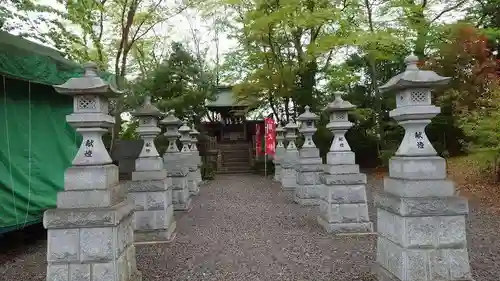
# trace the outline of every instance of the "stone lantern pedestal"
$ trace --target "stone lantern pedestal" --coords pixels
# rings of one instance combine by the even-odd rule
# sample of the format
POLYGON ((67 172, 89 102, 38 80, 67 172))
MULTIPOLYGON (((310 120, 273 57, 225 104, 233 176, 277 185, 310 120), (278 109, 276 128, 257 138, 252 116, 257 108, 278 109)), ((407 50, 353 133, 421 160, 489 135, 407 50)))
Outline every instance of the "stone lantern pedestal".
POLYGON ((164 166, 167 170, 168 177, 172 178, 172 201, 175 211, 189 211, 191 207, 191 200, 188 185, 188 178, 189 168, 182 157, 182 155, 177 146, 176 142, 180 135, 178 129, 182 122, 174 116, 174 111, 170 111, 164 119, 160 121, 161 124, 166 126, 166 130, 165 135, 169 142, 168 147, 163 157, 164 166))
POLYGON ((320 202, 320 208, 321 214, 318 218, 319 224, 323 226, 327 232, 338 233, 371 233, 373 230, 373 225, 368 216, 368 208, 365 185, 367 180, 366 175, 359 172, 359 166, 355 164, 355 156, 350 147, 344 135, 352 125, 348 120, 348 112, 356 107, 349 102, 345 101, 341 98, 342 93, 336 92, 334 101, 328 105, 326 109, 330 114, 330 121, 326 127, 332 131, 334 136, 330 150, 327 155, 327 163, 324 173, 321 177, 324 187, 320 202))
POLYGON ((180 140, 182 144, 181 156, 185 164, 188 168, 188 173, 187 177, 188 185, 188 189, 191 196, 195 196, 199 193, 199 189, 198 182, 196 176, 196 171, 199 165, 195 161, 195 153, 190 149, 191 139, 190 135, 191 131, 191 127, 187 126, 187 122, 183 122, 185 123, 179 128, 179 132, 181 135, 180 140))
POLYGON ((466 200, 455 195, 454 183, 446 180, 446 169, 445 160, 439 157, 427 138, 424 129, 441 110, 431 104, 431 88, 448 83, 450 78, 438 76, 435 72, 419 70, 417 66, 418 58, 412 55, 406 58, 407 67, 405 71, 391 79, 387 84, 381 86, 381 90, 396 90, 397 108, 389 113, 405 130, 405 136, 395 156, 389 160, 389 177, 384 179, 384 191, 375 198, 377 209, 377 272, 380 281, 390 280, 400 281, 427 280, 431 281, 472 280, 466 242, 466 223, 465 218, 468 212, 468 204, 466 200))
POLYGON ((275 170, 274 181, 276 181, 281 182, 282 172, 282 168, 281 163, 283 160, 284 155, 286 150, 283 142, 284 140, 284 131, 285 131, 281 125, 276 128, 276 132, 277 136, 276 135, 277 142, 275 156, 273 160, 273 162, 275 166, 275 170))
POLYGON ((174 233, 176 225, 173 215, 174 209, 172 202, 172 179, 167 177, 167 172, 163 166, 163 160, 159 155, 153 141, 161 130, 158 126, 158 118, 163 115, 157 108, 152 105, 149 95, 145 100, 144 104, 135 111, 130 114, 139 119, 139 126, 136 131, 144 141, 143 147, 135 164, 135 170, 132 174, 132 181, 129 182, 128 195, 135 204, 135 213, 134 217, 135 231, 135 242, 166 241, 170 241, 175 237, 174 233))
POLYGON ((47 230, 47 281, 74 280, 107 281, 135 281, 143 279, 136 267, 134 241, 133 216, 134 205, 126 199, 126 190, 119 184, 118 167, 114 165, 101 139, 102 135, 107 132, 114 122, 114 118, 108 114, 108 98, 113 97, 118 93, 111 88, 110 84, 97 77, 97 65, 89 62, 85 67, 84 77, 70 79, 62 85, 54 86, 55 90, 61 94, 74 96, 74 111, 65 120, 82 135, 83 140, 71 167, 66 170, 64 177, 64 190, 57 194, 57 208, 45 211, 43 221, 44 226, 47 230))
POLYGON ((297 185, 297 174, 296 167, 298 163, 298 150, 295 142, 297 138, 296 131, 298 127, 297 123, 289 122, 285 127, 286 133, 285 137, 288 143, 283 160, 281 164, 282 169, 281 180, 283 190, 288 191, 294 191, 297 185))
POLYGON ((313 136, 316 131, 315 122, 320 118, 315 114, 310 112, 310 106, 305 106, 305 112, 298 117, 298 120, 302 123, 299 132, 303 134, 305 138, 304 143, 299 152, 299 159, 297 169, 297 186, 294 193, 294 202, 295 202, 301 205, 319 205, 319 198, 322 187, 320 176, 323 171, 323 166, 319 151, 312 139, 313 136))
POLYGON ((192 167, 193 171, 193 176, 194 180, 198 187, 202 184, 202 179, 201 170, 202 162, 197 145, 198 141, 198 136, 200 133, 198 132, 193 124, 191 131, 189 134, 191 138, 191 145, 190 149, 192 153, 193 157, 193 161, 194 163, 192 167))

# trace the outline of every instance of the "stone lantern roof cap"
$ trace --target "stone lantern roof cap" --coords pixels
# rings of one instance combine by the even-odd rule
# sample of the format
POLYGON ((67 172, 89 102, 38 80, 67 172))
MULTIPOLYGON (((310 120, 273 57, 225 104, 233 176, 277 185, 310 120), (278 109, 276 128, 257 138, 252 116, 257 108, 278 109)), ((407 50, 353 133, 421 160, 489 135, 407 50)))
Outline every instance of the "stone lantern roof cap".
POLYGON ((151 103, 151 98, 150 96, 146 96, 144 100, 144 103, 138 108, 129 114, 133 116, 146 116, 159 117, 163 116, 163 113, 156 107, 151 103))
POLYGON ((319 116, 311 112, 310 111, 310 106, 306 105, 308 106, 305 106, 305 110, 303 114, 300 115, 297 119, 297 120, 301 121, 318 120, 319 118, 319 116))
POLYGON ((197 131, 194 125, 193 125, 189 134, 193 136, 196 136, 200 134, 198 130, 197 131))
POLYGON ((328 112, 341 111, 349 111, 357 107, 348 101, 343 100, 341 96, 345 94, 344 92, 336 91, 338 92, 334 92, 335 97, 334 101, 328 104, 325 110, 328 112))
POLYGON ((87 94, 98 95, 103 96, 109 98, 115 97, 125 92, 117 90, 113 85, 113 84, 100 78, 97 73, 98 71, 98 67, 96 63, 92 62, 88 62, 83 65, 85 71, 83 77, 74 77, 69 79, 64 83, 60 85, 55 85, 53 86, 56 91, 61 94, 68 95, 78 95, 87 94))
POLYGON ((299 126, 295 123, 291 121, 285 126, 285 129, 290 130, 297 129, 299 126))
POLYGON ((278 132, 284 132, 285 130, 280 124, 276 129, 275 131, 278 132))
POLYGON ((406 67, 405 71, 397 75, 392 78, 385 84, 378 88, 383 92, 396 89, 415 88, 420 88, 425 87, 430 88, 446 84, 450 81, 451 77, 444 77, 439 75, 433 71, 429 70, 420 70, 417 65, 418 61, 418 57, 412 54, 405 58, 406 67))
POLYGON ((170 110, 165 118, 160 121, 160 124, 167 125, 177 125, 177 126, 182 124, 182 121, 179 119, 174 115, 175 111, 174 110, 170 110))
POLYGON ((186 121, 184 121, 182 126, 178 129, 179 133, 187 133, 191 132, 191 128, 188 126, 186 121))

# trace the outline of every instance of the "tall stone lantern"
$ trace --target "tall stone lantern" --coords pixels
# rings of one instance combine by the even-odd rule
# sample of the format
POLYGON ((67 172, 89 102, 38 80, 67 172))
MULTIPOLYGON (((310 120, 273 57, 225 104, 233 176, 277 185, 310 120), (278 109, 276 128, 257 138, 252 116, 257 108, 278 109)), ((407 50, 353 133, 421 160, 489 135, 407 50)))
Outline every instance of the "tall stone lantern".
POLYGON ((135 162, 135 170, 132 174, 132 179, 129 183, 128 192, 128 196, 135 202, 135 242, 148 242, 155 241, 160 242, 171 241, 175 236, 174 232, 176 225, 173 214, 174 212, 172 201, 172 179, 167 177, 167 172, 163 166, 163 160, 159 155, 154 143, 154 140, 161 130, 158 126, 159 119, 163 115, 155 106, 151 104, 151 96, 146 96, 143 104, 130 114, 139 120, 139 125, 136 131, 144 142, 143 147, 138 157, 135 162))
POLYGON ((179 130, 179 126, 183 123, 174 114, 174 110, 170 110, 164 119, 159 122, 166 127, 166 131, 164 135, 168 140, 169 143, 166 151, 163 157, 164 166, 167 170, 167 174, 172 180, 172 201, 175 211, 186 211, 190 210, 191 204, 191 199, 188 187, 188 176, 189 170, 188 166, 183 159, 176 142, 180 135, 179 130))
POLYGON ((312 113, 309 106, 305 106, 305 111, 297 119, 302 123, 299 131, 304 137, 304 143, 299 152, 299 160, 297 168, 297 186, 294 195, 294 202, 295 202, 301 205, 319 205, 319 198, 322 187, 320 180, 320 176, 323 171, 323 166, 319 151, 313 140, 313 136, 317 129, 314 123, 320 118, 316 114, 312 113))
POLYGON ((202 165, 202 161, 199 152, 197 145, 198 141, 198 137, 200 134, 198 130, 196 130, 194 123, 189 134, 191 138, 191 145, 190 149, 193 155, 194 163, 197 165, 193 166, 195 168, 194 175, 195 180, 198 186, 202 183, 202 179, 201 172, 200 170, 202 165))
POLYGON ((350 103, 342 99, 342 92, 334 92, 335 98, 327 107, 326 110, 330 115, 330 121, 326 126, 334 135, 330 150, 327 155, 327 163, 324 173, 321 177, 321 181, 324 186, 320 201, 320 209, 321 215, 317 217, 319 224, 323 226, 327 232, 336 233, 350 233, 367 234, 373 232, 373 224, 369 221, 367 199, 365 186, 367 181, 366 175, 359 172, 359 166, 355 164, 355 155, 352 151, 345 137, 345 133, 354 125, 348 119, 348 113, 356 107, 350 103))
POLYGON ((379 280, 440 280, 444 281, 459 280, 472 280, 466 241, 466 222, 465 218, 468 213, 468 204, 466 199, 456 196, 453 182, 446 180, 446 166, 445 159, 439 157, 426 136, 425 128, 441 109, 431 104, 431 90, 435 87, 447 84, 451 78, 440 76, 433 71, 421 70, 417 67, 418 57, 411 55, 405 59, 407 67, 405 71, 392 78, 384 85, 379 88, 383 91, 396 90, 396 108, 390 112, 390 116, 398 122, 406 131, 401 144, 395 155, 389 161, 389 177, 384 178, 384 191, 375 198, 377 209, 378 228, 377 251, 377 265, 379 280))
POLYGON ((298 163, 298 151, 295 141, 296 143, 297 136, 296 132, 299 126, 295 123, 291 121, 285 126, 286 133, 285 138, 288 142, 288 143, 283 160, 281 163, 282 171, 282 186, 283 190, 288 191, 294 191, 297 185, 297 174, 296 167, 298 163))
POLYGON ((83 77, 69 79, 65 84, 53 86, 58 93, 73 96, 74 112, 66 117, 67 122, 81 134, 83 139, 72 166, 65 171, 64 182, 64 190, 57 194, 57 208, 48 210, 44 213, 43 224, 47 230, 47 276, 47 281, 70 280, 76 276, 93 276, 95 280, 125 281, 140 280, 141 276, 136 267, 133 224, 133 205, 126 199, 126 192, 119 182, 117 166, 113 164, 101 138, 114 124, 114 118, 108 114, 109 98, 114 97, 119 93, 97 75, 98 70, 96 63, 86 63, 83 77))
POLYGON ((286 150, 284 144, 284 132, 285 132, 284 128, 280 125, 276 128, 276 138, 277 142, 275 156, 273 160, 273 162, 275 166, 275 170, 274 181, 276 181, 281 182, 282 172, 281 162, 283 161, 283 158, 286 150))
POLYGON ((195 154, 192 150, 191 152, 190 144, 192 143, 192 139, 190 135, 192 129, 188 125, 186 120, 179 129, 179 133, 181 134, 180 140, 182 144, 181 154, 184 161, 185 165, 187 165, 189 170, 188 173, 188 189, 191 195, 198 195, 199 191, 198 183, 196 177, 196 171, 199 165, 195 161, 196 159, 194 158, 195 154))

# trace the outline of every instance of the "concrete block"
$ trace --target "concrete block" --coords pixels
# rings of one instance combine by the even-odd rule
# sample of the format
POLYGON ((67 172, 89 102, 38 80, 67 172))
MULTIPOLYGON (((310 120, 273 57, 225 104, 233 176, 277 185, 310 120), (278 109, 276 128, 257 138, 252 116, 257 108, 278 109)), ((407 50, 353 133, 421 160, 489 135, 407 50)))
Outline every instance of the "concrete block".
POLYGON ((167 178, 167 171, 163 170, 154 170, 152 171, 136 171, 132 172, 132 180, 135 181, 145 181, 162 180, 166 178, 167 178))
POLYGON ((126 195, 126 191, 119 183, 107 189, 93 190, 80 190, 62 191, 57 193, 57 207, 66 209, 73 208, 99 208, 110 207, 124 200, 126 195))
POLYGON ((402 197, 438 197, 455 196, 455 189, 453 181, 443 180, 410 180, 385 177, 384 180, 384 191, 391 194, 402 197))
POLYGON ((303 148, 299 150, 299 158, 317 158, 321 159, 320 156, 319 149, 317 148, 303 148))
POLYGON ((69 264, 50 264, 50 262, 47 266, 46 280, 49 281, 70 281, 69 276, 69 264))
POLYGON ((91 265, 89 264, 70 264, 69 267, 69 271, 70 281, 91 281, 91 265))

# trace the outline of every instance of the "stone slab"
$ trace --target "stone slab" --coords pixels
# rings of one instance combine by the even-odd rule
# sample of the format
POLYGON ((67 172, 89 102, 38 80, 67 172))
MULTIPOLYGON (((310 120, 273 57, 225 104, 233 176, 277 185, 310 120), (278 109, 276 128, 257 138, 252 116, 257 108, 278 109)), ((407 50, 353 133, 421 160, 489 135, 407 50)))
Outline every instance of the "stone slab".
POLYGON ((108 189, 86 190, 74 190, 62 191, 57 193, 57 207, 65 209, 72 208, 104 208, 112 206, 124 200, 126 194, 126 190, 119 184, 115 184, 114 186, 110 186, 108 189))
POLYGON ((320 157, 320 153, 318 148, 303 148, 299 150, 299 158, 318 158, 320 157))
MULTIPOLYGON (((313 161, 317 163, 305 163, 301 161, 297 166, 297 169, 295 169, 299 172, 323 172, 323 164, 321 163, 321 159, 317 159, 317 160, 313 161)), ((311 158, 309 159, 313 159, 315 158, 311 158)))
POLYGON ((319 206, 321 214, 320 216, 327 222, 331 224, 334 223, 354 223, 369 222, 369 217, 368 212, 367 203, 345 204, 333 204, 328 202, 324 200, 319 200, 320 204, 319 206))
POLYGON ((467 215, 469 211, 467 200, 461 197, 456 196, 442 197, 400 197, 383 191, 382 193, 376 194, 374 200, 376 206, 389 212, 397 214, 401 216, 444 216, 467 215))
POLYGON ((384 180, 384 191, 393 194, 397 196, 406 197, 427 197, 438 196, 436 197, 454 196, 456 192, 455 191, 455 185, 452 181, 446 180, 410 180, 385 177, 384 180))
POLYGON ((392 242, 408 249, 438 249, 442 248, 455 249, 466 248, 466 225, 465 216, 461 215, 455 216, 410 217, 402 217, 378 208, 377 212, 378 230, 379 236, 384 237, 392 242))
POLYGON ((325 229, 327 233, 342 234, 347 234, 345 233, 354 234, 364 234, 369 235, 373 233, 373 223, 369 222, 349 223, 329 223, 320 216, 318 216, 317 219, 318 223, 325 229))
POLYGON ((136 159, 135 164, 135 171, 143 171, 158 170, 162 170, 163 168, 163 159, 160 157, 141 157, 136 159))
POLYGON ((377 261, 378 265, 375 269, 380 280, 395 280, 399 281, 414 280, 435 281, 433 280, 458 281, 473 280, 469 264, 468 253, 467 249, 406 249, 392 242, 384 237, 379 236, 377 240, 377 261))
POLYGON ((152 210, 164 210, 170 206, 172 201, 172 190, 168 188, 168 190, 148 192, 134 192, 128 194, 128 198, 134 203, 135 207, 135 211, 152 210))
POLYGON ((168 229, 151 230, 147 231, 148 230, 135 231, 134 236, 135 240, 134 244, 140 244, 163 243, 170 243, 174 241, 176 236, 176 223, 174 220, 168 229))
POLYGON ((43 220, 43 224, 46 229, 55 229, 78 228, 108 226, 116 226, 125 218, 132 215, 134 207, 135 206, 128 201, 124 201, 109 208, 91 209, 49 209, 44 212, 43 220))
POLYGON ((332 165, 336 165, 355 164, 355 156, 354 152, 348 151, 344 151, 346 152, 329 152, 327 155, 327 164, 332 165))
POLYGON ((329 174, 322 174, 320 178, 321 178, 321 182, 326 185, 342 185, 351 184, 355 185, 360 184, 365 184, 367 183, 367 179, 366 175, 362 173, 357 173, 359 174, 337 174, 333 175, 329 174))
POLYGON ((325 173, 334 175, 337 174, 358 174, 359 172, 359 166, 355 164, 339 165, 328 165, 328 164, 324 166, 324 171, 325 173))
POLYGON ((161 180, 166 179, 168 175, 167 171, 163 170, 154 170, 152 171, 136 171, 132 172, 132 180, 135 181, 142 181, 161 180))
POLYGON ((395 178, 411 180, 445 180, 447 175, 446 168, 446 160, 438 156, 430 157, 400 157, 394 156, 389 161, 389 175, 391 178, 395 178))
POLYGON ((367 204, 366 188, 364 184, 360 184, 358 185, 339 185, 325 186, 323 189, 323 196, 324 194, 323 200, 332 204, 367 204))
POLYGON ((170 178, 163 178, 165 179, 155 180, 127 181, 125 184, 127 187, 128 192, 150 192, 163 191, 169 188, 172 184, 172 179, 170 178))
POLYGON ((311 172, 298 172, 297 175, 297 185, 305 185, 309 186, 320 185, 321 183, 320 177, 322 173, 321 171, 313 171, 311 172))
POLYGON ((115 165, 103 165, 101 166, 74 166, 70 167, 65 171, 64 176, 64 189, 69 191, 70 190, 88 190, 107 189, 111 186, 117 185, 119 182, 119 168, 115 165))

